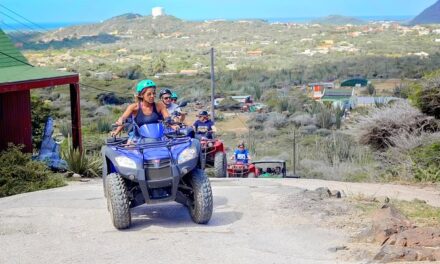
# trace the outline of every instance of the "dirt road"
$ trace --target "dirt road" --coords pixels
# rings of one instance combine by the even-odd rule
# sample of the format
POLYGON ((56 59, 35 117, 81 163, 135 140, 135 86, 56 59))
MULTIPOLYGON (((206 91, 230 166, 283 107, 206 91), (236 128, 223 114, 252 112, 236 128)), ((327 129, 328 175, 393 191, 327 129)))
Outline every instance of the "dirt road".
MULTIPOLYGON (((332 199, 321 201, 314 201, 307 198, 303 190, 292 185, 307 186, 306 180, 285 179, 281 180, 249 179, 212 179, 214 198, 214 213, 209 225, 197 225, 192 222, 185 207, 175 203, 161 205, 137 207, 133 211, 133 227, 127 231, 118 231, 112 226, 103 195, 101 181, 95 180, 85 183, 76 182, 62 188, 18 195, 0 199, 0 263, 147 263, 152 261, 159 263, 343 263, 335 249, 348 243, 350 233, 335 224, 328 223, 334 217, 350 215, 350 207, 341 199, 332 199)), ((321 185, 311 181, 310 185, 321 185)))
POLYGON ((215 210, 210 224, 205 226, 193 224, 185 208, 178 204, 154 206, 143 206, 134 210, 134 226, 130 230, 121 232, 114 229, 107 211, 100 182, 78 183, 62 188, 26 194, 0 199, 0 263, 130 263, 141 261, 153 260, 157 263, 304 263, 334 263, 335 253, 329 252, 329 248, 339 246, 346 241, 346 237, 337 230, 322 229, 294 208, 295 203, 300 201, 292 200, 292 208, 286 200, 282 201, 284 207, 280 207, 280 196, 300 194, 301 189, 283 186, 278 183, 267 181, 241 179, 243 180, 212 180, 215 210))

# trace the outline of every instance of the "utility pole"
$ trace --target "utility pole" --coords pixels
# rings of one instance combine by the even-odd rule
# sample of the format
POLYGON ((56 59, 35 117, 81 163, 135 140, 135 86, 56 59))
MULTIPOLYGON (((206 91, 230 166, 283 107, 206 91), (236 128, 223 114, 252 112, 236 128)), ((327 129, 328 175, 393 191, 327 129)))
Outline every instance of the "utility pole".
POLYGON ((293 154, 292 152, 293 156, 292 158, 293 168, 293 176, 296 177, 296 133, 294 129, 293 134, 293 154))
POLYGON ((215 121, 215 111, 214 107, 215 93, 215 83, 214 64, 214 48, 211 48, 211 53, 210 51, 211 57, 211 119, 214 123, 215 121))

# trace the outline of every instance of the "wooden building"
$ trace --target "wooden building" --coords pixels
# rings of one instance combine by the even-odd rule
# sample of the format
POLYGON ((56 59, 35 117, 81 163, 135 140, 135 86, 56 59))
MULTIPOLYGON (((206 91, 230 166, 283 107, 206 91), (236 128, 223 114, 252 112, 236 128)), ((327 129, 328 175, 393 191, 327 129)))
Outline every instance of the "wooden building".
POLYGON ((78 73, 59 72, 51 69, 32 66, 15 46, 5 33, 0 28, 0 150, 5 149, 9 142, 16 144, 24 144, 24 151, 31 152, 32 148, 31 102, 30 91, 32 89, 45 88, 62 85, 69 85, 70 93, 72 131, 72 136, 73 146, 82 149, 80 113, 80 96, 79 77, 78 73))

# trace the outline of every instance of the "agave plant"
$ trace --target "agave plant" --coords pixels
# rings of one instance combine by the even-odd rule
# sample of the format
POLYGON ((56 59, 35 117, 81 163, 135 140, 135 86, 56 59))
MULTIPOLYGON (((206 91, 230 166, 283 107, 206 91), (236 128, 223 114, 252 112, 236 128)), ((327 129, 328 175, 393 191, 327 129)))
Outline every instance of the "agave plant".
POLYGON ((101 170, 101 160, 99 156, 94 154, 87 154, 83 149, 82 151, 77 148, 73 148, 69 142, 68 150, 62 151, 62 155, 63 159, 67 162, 68 167, 68 171, 79 174, 83 176, 90 177, 99 177, 101 170))

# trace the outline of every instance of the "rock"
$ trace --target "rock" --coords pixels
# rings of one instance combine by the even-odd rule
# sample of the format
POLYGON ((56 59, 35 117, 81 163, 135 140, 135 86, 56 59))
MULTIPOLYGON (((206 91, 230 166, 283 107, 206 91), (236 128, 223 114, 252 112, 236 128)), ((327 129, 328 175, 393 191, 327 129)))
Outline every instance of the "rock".
POLYGON ((315 192, 317 192, 322 199, 329 198, 331 196, 331 192, 330 192, 329 188, 325 187, 320 187, 316 189, 315 188, 315 192))
POLYGON ((331 191, 330 192, 330 196, 333 197, 337 198, 341 198, 342 196, 341 192, 337 190, 333 190, 331 191))
POLYGON ((348 250, 348 247, 346 246, 337 246, 335 247, 334 247, 327 249, 331 252, 336 252, 342 250, 348 250))
POLYGON ((374 240, 382 245, 386 243, 390 236, 399 232, 412 228, 413 226, 409 220, 404 216, 393 206, 389 205, 389 206, 380 209, 374 214, 372 219, 373 223, 371 231, 374 240))
POLYGON ((81 178, 81 175, 76 173, 75 173, 71 176, 74 178, 78 178, 76 179, 81 178))
POLYGON ((435 249, 423 248, 409 248, 398 246, 393 246, 387 245, 382 247, 380 251, 374 258, 374 260, 379 261, 385 263, 397 261, 433 261, 440 260, 437 255, 438 255, 435 249))
POLYGON ((436 228, 427 227, 425 228, 417 228, 406 230, 402 232, 395 235, 396 244, 408 247, 421 247, 419 246, 428 247, 440 247, 440 229, 436 228))

